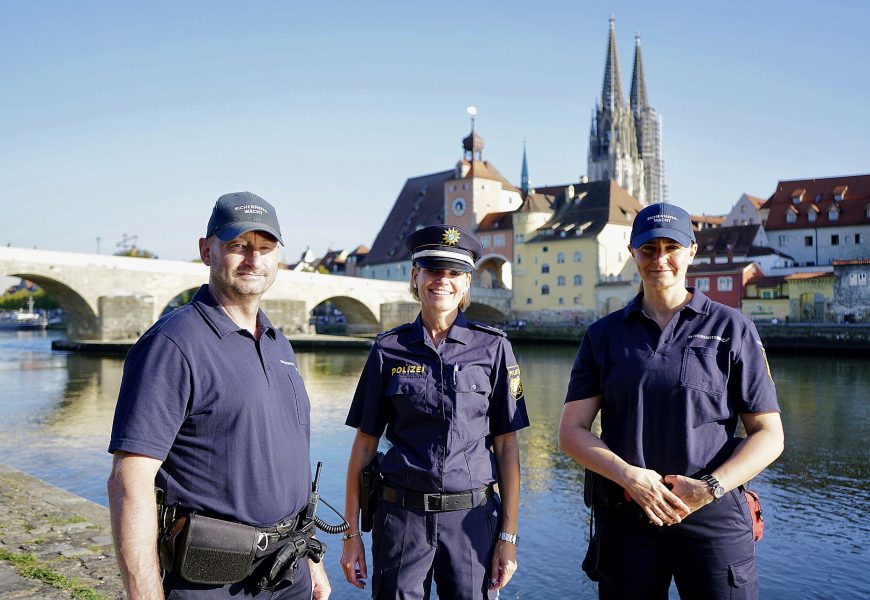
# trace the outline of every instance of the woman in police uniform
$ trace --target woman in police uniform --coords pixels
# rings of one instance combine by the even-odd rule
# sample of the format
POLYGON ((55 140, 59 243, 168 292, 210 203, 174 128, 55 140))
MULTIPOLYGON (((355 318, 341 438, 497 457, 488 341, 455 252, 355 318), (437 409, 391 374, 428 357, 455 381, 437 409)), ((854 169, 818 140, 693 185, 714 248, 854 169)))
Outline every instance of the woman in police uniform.
POLYGON ((458 227, 438 225, 419 230, 405 239, 412 256, 411 293, 422 305, 417 319, 378 336, 363 371, 346 422, 357 429, 347 468, 346 517, 351 527, 345 536, 341 564, 348 582, 361 589, 368 574, 363 543, 359 531, 359 473, 373 459, 383 432, 391 445, 380 464, 385 483, 381 501, 374 516, 372 535, 372 598, 428 599, 433 578, 441 600, 477 600, 507 584, 516 568, 517 522, 520 482, 520 465, 516 431, 529 425, 522 394, 519 369, 508 341, 502 331, 466 319, 462 310, 468 306, 472 271, 483 249, 474 235, 458 227))
POLYGON ((587 470, 587 478, 615 491, 593 501, 600 543, 583 566, 599 583, 599 598, 667 598, 672 577, 682 598, 757 598, 757 577, 751 519, 741 486, 777 458, 783 449, 783 434, 775 390, 756 329, 740 312, 708 299, 700 290, 685 287, 686 271, 698 249, 688 213, 678 207, 664 203, 647 206, 635 217, 629 247, 642 281, 642 290, 626 307, 597 321, 586 332, 574 365, 559 430, 560 447, 587 470), (601 414, 601 439, 589 431, 599 410, 601 414), (738 416, 748 434, 744 439, 735 435, 738 416))

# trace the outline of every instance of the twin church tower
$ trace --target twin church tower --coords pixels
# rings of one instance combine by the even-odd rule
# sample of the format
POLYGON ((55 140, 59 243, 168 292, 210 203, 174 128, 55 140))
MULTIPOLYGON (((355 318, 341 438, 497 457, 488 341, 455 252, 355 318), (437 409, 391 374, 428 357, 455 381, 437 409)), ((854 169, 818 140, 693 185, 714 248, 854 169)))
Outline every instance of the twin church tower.
POLYGON ((640 38, 636 35, 634 62, 629 104, 625 103, 616 46, 614 19, 611 17, 602 93, 593 112, 590 134, 587 169, 587 176, 590 181, 604 181, 612 179, 644 205, 664 201, 666 197, 665 173, 662 153, 662 120, 648 101, 641 56, 640 38))

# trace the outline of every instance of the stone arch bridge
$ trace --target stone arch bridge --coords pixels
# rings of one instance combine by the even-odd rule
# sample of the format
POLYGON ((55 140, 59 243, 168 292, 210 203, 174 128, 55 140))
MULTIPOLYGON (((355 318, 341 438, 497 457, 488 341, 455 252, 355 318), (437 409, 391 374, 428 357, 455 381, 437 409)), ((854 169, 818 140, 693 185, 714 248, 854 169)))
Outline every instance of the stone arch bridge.
MULTIPOLYGON (((185 291, 197 288, 208 280, 208 268, 200 263, 4 247, 0 247, 0 275, 22 277, 39 285, 63 307, 67 316, 67 335, 72 340, 117 340, 137 338, 157 320, 171 301, 185 291)), ((274 324, 287 334, 314 332, 308 322, 312 310, 324 301, 330 301, 343 312, 351 335, 372 334, 415 318, 420 305, 411 298, 407 283, 280 270, 274 286, 263 296, 262 306, 274 324)), ((504 321, 510 313, 510 290, 473 289, 469 317, 488 322, 504 321)))

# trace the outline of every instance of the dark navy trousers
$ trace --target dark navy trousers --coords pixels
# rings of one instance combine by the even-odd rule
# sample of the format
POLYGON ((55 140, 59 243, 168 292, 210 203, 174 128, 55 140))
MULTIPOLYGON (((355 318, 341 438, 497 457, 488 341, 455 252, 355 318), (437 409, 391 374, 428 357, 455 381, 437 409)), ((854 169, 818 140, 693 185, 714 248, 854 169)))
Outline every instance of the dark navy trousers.
POLYGON ((682 600, 723 600, 730 599, 753 600, 758 596, 755 548, 749 510, 742 491, 732 490, 718 503, 708 504, 676 526, 653 526, 636 506, 631 506, 596 510, 602 543, 602 566, 609 579, 599 582, 599 598, 603 600, 656 599, 667 600, 672 577, 682 600))
POLYGON ((429 600, 433 579, 440 600, 480 600, 487 597, 493 548, 500 527, 501 501, 496 493, 485 505, 471 509, 436 513, 402 507, 382 500, 375 514, 372 535, 373 572, 372 583, 372 598, 376 600, 429 600))
POLYGON ((254 581, 243 581, 238 583, 221 586, 209 586, 191 583, 168 574, 164 582, 164 591, 166 595, 166 600, 208 600, 254 598, 258 600, 310 600, 312 595, 312 585, 307 559, 299 561, 294 582, 291 586, 271 591, 263 591, 256 587, 254 581))

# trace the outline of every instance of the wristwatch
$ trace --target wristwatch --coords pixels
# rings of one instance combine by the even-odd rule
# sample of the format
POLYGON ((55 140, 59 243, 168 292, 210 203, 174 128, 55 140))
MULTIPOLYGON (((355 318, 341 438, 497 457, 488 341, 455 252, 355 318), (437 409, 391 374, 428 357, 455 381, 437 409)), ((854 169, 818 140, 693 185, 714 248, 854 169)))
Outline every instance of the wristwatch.
POLYGON ((514 545, 514 546, 518 546, 519 540, 519 536, 516 534, 512 534, 505 532, 499 532, 498 539, 508 542, 514 545))
POLYGON ((709 487, 714 500, 712 501, 717 504, 725 494, 725 490, 718 480, 710 474, 706 474, 701 477, 700 480, 705 482, 709 487))

